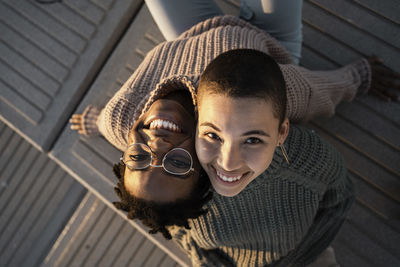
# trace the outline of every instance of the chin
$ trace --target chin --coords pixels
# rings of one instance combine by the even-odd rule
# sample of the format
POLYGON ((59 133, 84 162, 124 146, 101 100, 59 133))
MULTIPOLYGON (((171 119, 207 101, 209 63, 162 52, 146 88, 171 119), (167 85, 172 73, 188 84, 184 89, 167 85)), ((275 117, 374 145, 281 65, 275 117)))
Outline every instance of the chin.
POLYGON ((239 194, 243 189, 241 188, 234 188, 230 189, 221 187, 216 181, 211 181, 211 184, 216 192, 220 195, 227 197, 233 197, 239 194), (218 184, 215 184, 216 183, 218 184))

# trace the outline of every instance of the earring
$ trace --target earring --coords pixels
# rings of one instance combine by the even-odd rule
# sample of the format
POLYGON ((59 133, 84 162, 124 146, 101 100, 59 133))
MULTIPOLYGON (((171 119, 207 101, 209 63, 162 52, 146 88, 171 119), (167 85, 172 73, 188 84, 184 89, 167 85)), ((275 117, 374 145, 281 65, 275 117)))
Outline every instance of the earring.
POLYGON ((282 153, 285 158, 285 159, 289 166, 290 164, 290 162, 285 148, 283 144, 279 144, 280 150, 281 148, 282 153))

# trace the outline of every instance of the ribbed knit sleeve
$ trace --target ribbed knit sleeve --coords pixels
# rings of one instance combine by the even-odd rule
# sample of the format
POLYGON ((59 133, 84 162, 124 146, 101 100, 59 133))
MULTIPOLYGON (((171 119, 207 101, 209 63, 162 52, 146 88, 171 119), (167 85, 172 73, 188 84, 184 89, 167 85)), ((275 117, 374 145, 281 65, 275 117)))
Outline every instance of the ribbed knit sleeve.
POLYGON ((293 251, 276 263, 276 266, 286 267, 289 266, 306 266, 314 261, 331 243, 339 231, 354 200, 354 185, 346 170, 342 157, 338 154, 339 158, 335 168, 335 173, 332 173, 329 178, 331 182, 328 186, 319 204, 318 210, 312 224, 309 229, 307 234, 304 239, 300 242, 297 249, 293 251))
POLYGON ((187 253, 192 262, 192 267, 231 267, 235 266, 221 253, 217 249, 207 250, 200 247, 194 240, 191 235, 189 231, 180 227, 170 227, 169 230, 173 237, 173 239, 181 248, 185 253, 187 253))
POLYGON ((342 101, 350 101, 358 94, 366 93, 369 90, 371 82, 371 72, 369 63, 365 58, 336 70, 324 71, 313 71, 294 65, 279 65, 283 73, 287 88, 287 116, 294 122, 309 120, 316 117, 328 117, 334 114, 336 106, 342 101))

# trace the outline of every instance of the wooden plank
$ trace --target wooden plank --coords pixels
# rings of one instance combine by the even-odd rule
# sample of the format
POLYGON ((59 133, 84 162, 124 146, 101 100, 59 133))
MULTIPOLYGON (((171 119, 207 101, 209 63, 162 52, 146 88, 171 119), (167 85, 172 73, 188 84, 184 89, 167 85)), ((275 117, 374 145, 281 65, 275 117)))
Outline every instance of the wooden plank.
POLYGON ((42 261, 43 257, 52 244, 80 199, 82 195, 83 188, 45 155, 40 153, 1 122, 1 138, 6 141, 2 146, 2 150, 8 152, 0 154, 0 162, 6 162, 0 176, 2 182, 0 198, 0 266, 36 266, 42 261), (17 137, 9 140, 12 136, 17 137), (18 142, 11 141, 16 139, 18 142))
POLYGON ((29 190, 30 185, 38 175, 40 175, 42 171, 46 165, 48 159, 42 154, 38 154, 30 166, 35 166, 35 168, 29 168, 29 171, 23 175, 19 176, 15 176, 10 182, 6 183, 7 187, 3 188, 4 192, 2 192, 0 200, 0 211, 5 210, 6 206, 16 201, 11 201, 12 198, 17 192, 21 194, 25 193, 26 190, 29 190))
POLYGON ((165 267, 170 267, 181 266, 179 265, 169 257, 168 256, 164 258, 160 264, 160 266, 165 267))
POLYGON ((372 209, 376 211, 379 215, 388 220, 399 220, 400 218, 399 211, 399 202, 396 201, 387 196, 387 195, 378 188, 377 188, 366 179, 357 175, 352 173, 354 183, 356 187, 357 196, 363 201, 365 205, 369 206, 372 209))
POLYGON ((43 70, 46 73, 58 82, 62 82, 66 77, 70 71, 64 65, 53 58, 48 52, 43 50, 28 39, 23 35, 13 29, 5 23, 0 23, 0 30, 3 36, 3 41, 7 43, 8 45, 13 47, 19 54, 23 54, 32 62, 40 62, 40 66, 43 70))
POLYGON ((109 244, 109 247, 102 257, 99 261, 97 266, 117 266, 115 263, 118 259, 121 254, 122 250, 126 247, 128 242, 129 242, 130 238, 136 230, 129 224, 128 223, 124 223, 121 229, 118 233, 118 238, 115 237, 109 244))
POLYGON ((114 4, 115 0, 91 0, 92 3, 95 4, 105 10, 110 9, 113 4, 114 4))
MULTIPOLYGON (((92 23, 97 25, 101 23, 105 16, 106 15, 103 9, 102 9, 89 0, 81 1, 83 0, 73 0, 65 2, 63 4, 71 9, 75 12, 79 14, 87 20, 92 22, 92 23)), ((109 8, 105 9, 109 11, 109 8)))
POLYGON ((92 253, 96 253, 95 249, 96 249, 98 244, 101 240, 102 237, 111 223, 114 216, 113 211, 105 207, 102 211, 97 220, 91 226, 87 232, 86 236, 79 248, 71 259, 68 265, 71 265, 72 263, 77 266, 88 266, 87 261, 92 253))
POLYGON ((55 263, 60 266, 71 266, 74 261, 75 257, 80 251, 84 251, 89 249, 83 246, 86 240, 90 234, 92 228, 96 223, 101 216, 104 211, 106 207, 98 200, 96 200, 98 204, 95 209, 89 211, 91 213, 87 213, 84 219, 79 230, 73 233, 73 238, 72 242, 68 244, 68 246, 63 248, 63 252, 60 258, 55 263))
POLYGON ((100 204, 100 202, 94 196, 89 193, 86 193, 76 210, 65 227, 62 232, 42 263, 42 266, 60 266, 60 263, 67 258, 67 253, 71 251, 71 244, 79 245, 75 240, 78 236, 82 235, 83 228, 87 222, 92 216, 95 211, 100 204))
POLYGON ((398 24, 400 24, 400 20, 399 13, 400 5, 398 1, 396 0, 374 1, 376 0, 351 0, 354 2, 380 15, 384 18, 388 20, 392 21, 398 24))
POLYGON ((48 181, 53 181, 50 179, 56 170, 56 166, 49 161, 42 173, 43 179, 31 181, 31 182, 20 187, 25 187, 25 190, 20 191, 22 198, 17 199, 7 205, 5 210, 1 215, 0 221, 2 226, 3 226, 0 235, 2 242, 0 246, 0 265, 6 265, 8 258, 7 254, 5 252, 9 251, 11 241, 18 230, 20 226, 23 222, 23 218, 28 214, 30 209, 41 195, 40 193, 42 189, 48 181))
MULTIPOLYGON (((327 131, 322 128, 316 128, 317 132, 326 140, 327 140, 337 148, 341 152, 345 159, 347 168, 351 171, 362 177, 368 180, 368 182, 372 184, 381 190, 389 197, 396 201, 400 201, 400 195, 398 192, 398 188, 400 188, 400 182, 397 175, 394 174, 383 167, 375 163, 370 159, 359 153, 355 151, 350 147, 342 142, 333 135, 327 131)), ((318 127, 317 123, 312 126, 318 127)))
POLYGON ((159 249, 154 249, 156 250, 153 250, 152 254, 148 256, 147 261, 142 266, 146 267, 161 266, 162 266, 161 261, 164 259, 165 255, 166 254, 159 249))
MULTIPOLYGON (((349 23, 354 25, 372 36, 379 38, 382 43, 387 43, 396 48, 400 49, 400 39, 399 24, 383 19, 378 14, 374 13, 353 1, 339 0, 334 2, 326 0, 311 0, 315 3, 322 6, 338 16, 349 23)), ((391 7, 396 8, 400 11, 400 6, 395 4, 391 7)))
POLYGON ((78 54, 71 50, 62 43, 55 39, 50 35, 42 30, 37 26, 33 24, 25 18, 21 16, 15 11, 6 5, 2 5, 3 12, 1 13, 3 18, 2 23, 6 24, 9 28, 13 29, 16 33, 22 36, 41 50, 46 52, 47 56, 51 57, 59 63, 68 68, 71 68, 75 63, 78 57, 78 54))
MULTIPOLYGON (((51 219, 48 220, 46 225, 35 241, 33 247, 30 248, 28 252, 24 253, 24 256, 22 257, 23 261, 19 266, 33 266, 31 265, 39 266, 43 261, 46 254, 50 251, 51 247, 55 241, 73 212, 78 205, 84 194, 86 190, 78 183, 75 181, 69 188, 67 192, 66 188, 62 189, 68 193, 64 193, 64 197, 61 202, 57 202, 56 208, 53 212, 51 219)), ((66 179, 71 179, 73 178, 67 175, 66 179)), ((57 198, 58 194, 55 195, 57 198)), ((56 203, 51 203, 54 205, 56 203)))
MULTIPOLYGON (((370 219, 374 217, 363 217, 358 219, 351 217, 343 226, 339 234, 336 238, 335 243, 345 244, 352 250, 354 254, 359 255, 369 264, 365 265, 349 265, 352 259, 350 259, 345 255, 340 255, 340 263, 344 266, 398 266, 400 263, 398 256, 399 254, 396 256, 389 252, 387 247, 382 247, 381 241, 385 242, 382 237, 379 237, 382 229, 382 224, 380 223, 373 228, 370 227, 369 231, 365 232, 363 225, 370 223, 365 219, 370 219), (371 231, 376 231, 376 235, 371 235, 371 231), (378 240, 374 237, 378 235, 378 240)), ((355 217, 359 215, 357 210, 359 209, 358 205, 356 202, 350 213, 350 217, 354 213, 355 217)), ((398 233, 395 233, 398 239, 398 233)))
POLYGON ((382 142, 371 135, 365 130, 360 128, 355 124, 347 120, 347 117, 338 115, 328 120, 318 120, 318 126, 323 128, 331 134, 339 138, 342 142, 347 144, 357 151, 373 161, 377 164, 388 170, 398 176, 400 176, 400 167, 397 162, 400 162, 400 151, 382 142))
MULTIPOLYGON (((14 150, 9 150, 10 155, 10 159, 8 159, 7 155, 8 153, 3 154, 5 160, 8 160, 8 162, 5 169, 1 174, 1 181, 4 182, 5 187, 1 188, 0 195, 1 196, 8 190, 7 185, 9 184, 13 177, 15 173, 18 169, 21 162, 21 158, 23 160, 26 154, 29 149, 29 145, 25 142, 21 142, 19 146, 14 150)), ((2 207, 5 204, 1 204, 2 207)))
MULTIPOLYGON (((0 139, 0 158, 1 156, 2 160, 0 163, 0 175, 7 164, 9 160, 9 159, 13 153, 11 152, 17 149, 17 148, 22 141, 22 138, 16 134, 8 127, 7 127, 2 134, 1 138, 0 139)), ((1 181, 3 176, 0 176, 1 181)))
MULTIPOLYGON (((81 15, 79 11, 74 10, 69 8, 65 3, 61 2, 56 4, 48 5, 43 5, 39 3, 34 3, 34 6, 46 14, 46 16, 50 17, 59 23, 66 28, 70 30, 85 41, 85 42, 91 38, 96 30, 97 25, 89 20, 84 16, 81 15)), ((81 2, 86 2, 85 0, 81 2)), ((80 6, 83 8, 85 6, 80 6)))
POLYGON ((138 249, 145 240, 146 240, 144 236, 142 235, 137 231, 135 231, 133 235, 129 238, 129 243, 125 246, 120 255, 115 263, 115 266, 126 266, 130 263, 130 259, 135 255, 138 249))
MULTIPOLYGON (((15 223, 16 227, 12 238, 9 243, 13 246, 8 246, 4 251, 2 256, 5 261, 7 266, 20 266, 23 257, 28 254, 28 253, 38 237, 42 232, 44 227, 51 218, 51 205, 59 202, 64 195, 71 184, 75 182, 73 179, 63 179, 65 174, 59 167, 47 182, 43 186, 40 191, 44 193, 37 193, 32 202, 30 197, 26 196, 27 198, 24 204, 29 207, 29 210, 25 216, 14 218, 22 223, 15 223), (28 220, 25 218, 31 218, 28 220)), ((52 208, 56 208, 54 205, 52 208)))
POLYGON ((384 102, 381 100, 375 97, 367 96, 361 96, 356 99, 359 103, 375 111, 383 117, 387 121, 391 121, 398 129, 400 126, 400 106, 398 103, 392 102, 384 102))
POLYGON ((20 0, 16 0, 11 2, 2 2, 6 5, 13 9, 28 20, 53 37, 60 42, 64 44, 71 50, 79 54, 83 51, 86 46, 86 40, 75 32, 59 22, 55 19, 47 14, 37 6, 30 2, 20 0))
POLYGON ((100 236, 98 241, 94 245, 90 254, 86 258, 82 265, 89 266, 100 266, 100 262, 103 257, 112 246, 116 238, 119 237, 119 233, 124 226, 124 222, 122 218, 118 215, 112 212, 112 220, 100 236))
POLYGON ((90 84, 130 20, 142 3, 142 0, 128 1, 122 1, 104 10, 89 0, 57 3, 50 5, 42 5, 33 1, 15 0, 17 1, 0 1, 0 23, 6 31, 0 37, 0 60, 6 68, 6 72, 2 72, 6 78, 0 80, 1 118, 15 129, 38 148, 44 151, 49 150, 59 133, 90 84), (25 86, 20 86, 22 80, 30 83, 33 90, 25 86), (19 81, 14 75, 20 76, 19 81), (17 80, 19 84, 12 82, 17 80))
MULTIPOLYGON (((50 96, 44 92, 21 75, 15 71, 5 64, 0 60, 0 79, 5 86, 16 93, 13 93, 40 111, 46 110, 49 106, 51 102, 50 96)), ((11 103, 12 99, 9 100, 11 103)))
POLYGON ((303 33, 303 43, 305 47, 312 50, 316 53, 318 53, 318 57, 313 64, 317 65, 312 68, 317 70, 326 69, 325 65, 321 60, 328 61, 330 66, 329 69, 336 69, 341 66, 351 62, 357 60, 361 57, 360 53, 349 47, 345 44, 334 38, 324 32, 317 26, 312 24, 306 20, 304 20, 303 33))
POLYGON ((382 57, 386 64, 390 67, 396 69, 400 69, 400 64, 395 55, 399 56, 399 51, 391 46, 372 36, 366 34, 352 24, 345 21, 317 5, 310 1, 304 1, 303 10, 303 18, 322 29, 324 33, 346 44, 350 47, 358 51, 363 55, 369 55, 375 51, 379 51, 379 56, 382 57))
POLYGON ((347 104, 343 104, 337 109, 337 113, 344 117, 348 120, 360 127, 365 131, 372 135, 376 138, 395 148, 400 148, 400 128, 389 121, 386 120, 384 116, 377 112, 361 104, 357 101, 347 104))
POLYGON ((145 263, 152 253, 156 248, 156 246, 150 241, 146 239, 145 239, 138 249, 135 252, 134 257, 132 257, 129 261, 129 266, 132 267, 140 267, 144 266, 145 263))

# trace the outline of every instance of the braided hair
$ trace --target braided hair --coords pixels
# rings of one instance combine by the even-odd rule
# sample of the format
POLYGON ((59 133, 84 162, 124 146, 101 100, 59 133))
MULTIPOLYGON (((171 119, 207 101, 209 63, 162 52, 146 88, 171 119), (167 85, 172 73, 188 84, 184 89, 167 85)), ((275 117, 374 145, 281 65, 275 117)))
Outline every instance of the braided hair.
POLYGON ((162 233, 164 237, 168 240, 172 238, 170 233, 166 227, 174 225, 186 227, 186 229, 191 229, 188 223, 188 219, 194 219, 208 212, 207 210, 202 208, 212 197, 212 192, 209 191, 210 183, 208 178, 204 170, 201 171, 200 176, 197 183, 194 187, 189 198, 179 199, 170 203, 159 203, 152 201, 143 200, 132 195, 127 191, 124 184, 125 164, 121 162, 113 166, 113 171, 118 179, 117 185, 114 189, 120 200, 119 202, 113 202, 114 206, 118 209, 125 211, 128 219, 139 219, 145 225, 152 229, 148 233, 153 234, 158 232, 162 233))

